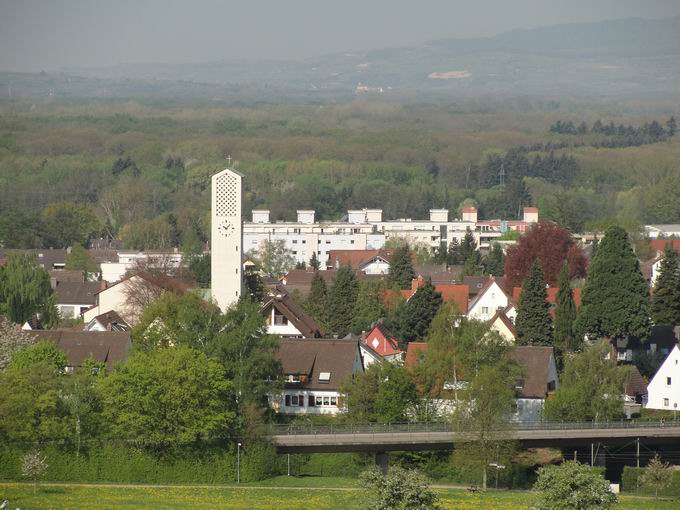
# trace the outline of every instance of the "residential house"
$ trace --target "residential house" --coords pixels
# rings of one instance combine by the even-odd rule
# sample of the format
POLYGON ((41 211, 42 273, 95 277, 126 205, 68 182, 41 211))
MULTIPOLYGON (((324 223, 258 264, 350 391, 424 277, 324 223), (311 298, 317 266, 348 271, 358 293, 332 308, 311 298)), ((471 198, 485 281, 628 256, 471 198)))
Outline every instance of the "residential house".
POLYGON ((105 332, 62 330, 43 330, 30 333, 38 340, 49 340, 55 343, 56 347, 66 354, 68 361, 66 371, 71 372, 84 364, 86 359, 105 364, 108 369, 112 369, 115 365, 125 362, 131 349, 131 340, 129 332, 119 332, 109 331, 105 332))
MULTIPOLYGON (((559 291, 558 287, 546 287, 547 301, 551 306, 550 313, 554 318, 554 309, 556 305, 557 301, 557 295, 559 291)), ((572 297, 578 310, 581 304, 581 288, 572 288, 572 297)), ((516 305, 519 301, 522 291, 522 287, 514 287, 513 289, 512 300, 516 305)))
POLYGON ((647 402, 645 407, 651 409, 679 411, 680 407, 680 350, 676 344, 647 386, 647 402))
POLYGON ((676 238, 680 238, 680 224, 655 224, 653 225, 645 225, 644 229, 646 232, 648 237, 653 240, 656 240, 660 238, 668 238, 672 236, 676 238))
POLYGON ((371 275, 385 275, 389 273, 390 265, 390 261, 393 250, 380 249, 378 250, 330 250, 328 253, 328 259, 326 263, 326 268, 336 270, 345 265, 349 265, 356 271, 371 275))
POLYGON ((35 256, 36 259, 39 266, 49 271, 58 270, 64 270, 66 265, 66 257, 69 252, 70 254, 70 249, 32 249, 28 250, 14 249, 6 249, 4 250, 0 250, 0 259, 6 259, 9 255, 17 253, 23 253, 35 256))
POLYGON ((513 322, 506 314, 504 310, 497 310, 494 316, 489 320, 490 330, 498 332, 503 339, 512 344, 516 343, 517 335, 516 330, 513 322))
POLYGON ((397 339, 382 322, 378 322, 373 328, 361 337, 360 346, 364 369, 374 363, 383 361, 398 362, 402 361, 405 353, 399 347, 399 343, 397 339))
POLYGON ((84 330, 87 331, 116 331, 123 332, 128 331, 132 328, 114 311, 110 311, 95 317, 86 324, 84 330))
MULTIPOLYGON (((281 284, 285 285, 285 290, 290 293, 296 292, 305 299, 308 296, 311 289, 312 281, 316 272, 312 270, 298 270, 292 269, 285 276, 281 278, 281 284)), ((335 270, 328 270, 324 271, 318 271, 318 273, 324 280, 328 288, 332 285, 335 274, 335 270)))
MULTIPOLYGON (((455 303, 457 308, 460 313, 464 313, 468 310, 469 289, 468 285, 460 284, 440 283, 438 284, 433 284, 436 291, 440 293, 444 303, 455 303)), ((403 298, 409 300, 426 281, 422 276, 412 279, 411 288, 406 290, 401 291, 403 298)))
POLYGON ((268 334, 291 338, 319 338, 323 336, 321 328, 312 317, 308 315, 296 301, 284 290, 278 287, 270 292, 266 298, 261 308, 261 312, 264 316, 266 320, 268 334))
POLYGON ((141 272, 125 278, 114 284, 101 289, 96 294, 96 303, 83 314, 84 322, 89 323, 96 317, 111 311, 116 312, 127 324, 134 325, 141 315, 143 308, 155 300, 164 292, 172 292, 181 296, 193 287, 190 283, 167 276, 141 272))
POLYGON ((56 300, 56 305, 60 313, 61 317, 69 319, 79 317, 86 311, 93 307, 96 303, 96 293, 100 290, 101 286, 100 282, 94 281, 84 281, 81 274, 81 281, 62 281, 52 277, 51 281, 56 300))
POLYGON ((516 346, 509 352, 510 359, 514 361, 523 369, 524 375, 516 381, 515 389, 516 395, 516 409, 514 419, 523 422, 537 421, 541 419, 542 412, 545 401, 549 394, 555 391, 558 387, 558 376, 553 348, 544 346, 516 346))
POLYGON ((281 364, 284 381, 284 388, 281 394, 271 397, 271 404, 274 409, 283 414, 319 414, 334 415, 343 411, 341 388, 343 384, 351 381, 353 377, 363 371, 362 358, 357 340, 322 339, 284 339, 280 341, 277 357, 281 364))
POLYGON ((500 284, 501 279, 493 277, 489 277, 486 282, 473 299, 471 300, 467 309, 467 318, 485 321, 492 319, 498 310, 503 310, 508 317, 514 321, 514 316, 512 311, 507 306, 512 303, 512 298, 504 289, 500 284))
POLYGON ((678 344, 678 335, 680 326, 673 327, 669 326, 658 325, 653 327, 649 338, 642 342, 639 338, 631 337, 625 337, 617 338, 613 343, 613 348, 616 352, 616 357, 618 362, 623 362, 632 363, 634 357, 638 352, 642 353, 653 354, 659 352, 666 355, 678 344))

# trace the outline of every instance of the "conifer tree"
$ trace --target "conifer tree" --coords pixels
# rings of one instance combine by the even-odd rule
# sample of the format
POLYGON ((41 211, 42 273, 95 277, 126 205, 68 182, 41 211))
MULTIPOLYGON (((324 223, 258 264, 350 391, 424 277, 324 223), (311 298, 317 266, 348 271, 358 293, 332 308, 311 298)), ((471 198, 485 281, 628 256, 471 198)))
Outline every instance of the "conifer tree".
POLYGON ((661 325, 674 326, 680 324, 680 276, 678 255, 670 243, 666 245, 663 258, 660 265, 660 271, 655 283, 654 290, 651 300, 651 313, 652 319, 655 325, 661 325))
POLYGON ((316 252, 313 252, 312 257, 311 257, 309 262, 309 266, 312 270, 317 271, 319 270, 320 266, 319 260, 318 260, 316 252))
POLYGON ((582 303, 577 315, 575 328, 579 335, 586 335, 592 340, 599 338, 619 338, 631 336, 643 339, 647 338, 651 331, 648 285, 640 271, 639 262, 632 249, 626 232, 622 227, 614 226, 607 229, 604 237, 599 243, 596 256, 592 260, 582 294, 582 303))
POLYGON ((457 238, 453 238, 450 242, 448 248, 447 255, 447 259, 446 261, 448 265, 457 265, 461 263, 460 256, 460 245, 457 238))
POLYGON ((504 272, 504 255, 503 251, 501 247, 498 243, 494 243, 493 247, 486 257, 484 267, 485 265, 485 272, 490 275, 495 276, 503 276, 504 272))
POLYGON ((343 265, 337 272, 328 293, 327 309, 328 317, 328 326, 331 331, 341 337, 350 332, 353 321, 354 313, 354 306, 357 299, 358 291, 358 283, 354 271, 350 265, 343 265))
POLYGON ((388 325, 402 342, 408 342, 424 338, 427 334, 431 323, 438 311, 442 303, 442 297, 440 293, 436 291, 429 278, 411 297, 408 301, 404 302, 397 307, 391 320, 388 325))
POLYGON ((407 289, 411 287, 411 282, 416 275, 412 264, 411 252, 407 243, 395 248, 390 261, 390 268, 387 280, 388 286, 392 288, 407 289))
POLYGON ((468 228, 459 249, 459 262, 465 264, 468 259, 473 259, 475 264, 477 264, 479 257, 479 253, 477 250, 477 244, 475 240, 473 232, 468 228))
POLYGON ((354 315, 352 327, 353 333, 358 334, 369 329, 375 323, 381 318, 385 316, 385 309, 383 300, 384 288, 381 282, 374 282, 369 280, 365 280, 359 283, 359 289, 357 298, 354 307, 354 315))
POLYGON ((546 285, 539 261, 535 259, 532 265, 530 273, 524 282, 518 305, 516 322, 517 340, 518 345, 553 345, 552 321, 549 313, 550 307, 547 298, 546 285))
POLYGON ((304 309, 311 317, 315 319, 320 326, 324 329, 327 327, 328 319, 327 311, 328 301, 328 290, 324 279, 317 270, 314 275, 311 282, 310 292, 304 304, 304 309))
POLYGON ((578 350, 579 343, 574 332, 574 322, 576 318, 576 305, 573 298, 573 293, 571 286, 568 264, 566 260, 560 272, 558 282, 559 288, 556 299, 554 327, 554 333, 555 345, 560 354, 571 351, 572 352, 578 350))

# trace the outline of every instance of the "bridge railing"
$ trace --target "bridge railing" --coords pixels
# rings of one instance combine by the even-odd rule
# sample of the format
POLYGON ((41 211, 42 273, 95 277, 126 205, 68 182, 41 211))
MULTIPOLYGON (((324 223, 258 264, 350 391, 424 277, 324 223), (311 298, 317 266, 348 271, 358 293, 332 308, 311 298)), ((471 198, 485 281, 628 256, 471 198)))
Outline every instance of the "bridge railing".
MULTIPOLYGON (((429 422, 427 423, 366 423, 362 424, 350 423, 328 424, 273 424, 269 426, 269 434, 273 436, 278 435, 316 435, 398 433, 463 432, 470 431, 470 428, 449 422, 429 422)), ((508 423, 498 428, 499 431, 558 430, 609 429, 655 429, 669 427, 680 427, 680 420, 660 421, 647 421, 623 420, 622 421, 558 422, 537 421, 531 422, 514 422, 508 423)))

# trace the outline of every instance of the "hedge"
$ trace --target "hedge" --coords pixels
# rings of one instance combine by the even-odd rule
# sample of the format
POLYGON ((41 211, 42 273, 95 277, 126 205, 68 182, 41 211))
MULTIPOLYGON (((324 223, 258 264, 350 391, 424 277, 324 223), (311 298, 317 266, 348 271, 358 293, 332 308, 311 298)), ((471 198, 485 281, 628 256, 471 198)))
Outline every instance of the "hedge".
MULTIPOLYGON (((154 483, 173 483, 228 484, 236 481, 236 452, 232 450, 216 449, 204 452, 181 452, 171 456, 160 457, 144 451, 126 446, 106 445, 100 447, 84 449, 80 455, 54 447, 43 448, 48 466, 44 479, 50 481, 79 482, 154 483)), ((265 444, 257 444, 241 450, 241 481, 256 481, 285 473, 284 459, 277 455, 273 447, 265 444)), ((21 459, 26 450, 21 448, 2 446, 0 450, 0 480, 21 480, 21 459)))
MULTIPOLYGON (((638 480, 644 472, 646 468, 638 468, 625 466, 623 472, 621 486, 622 491, 629 492, 633 492, 645 495, 654 495, 654 489, 638 485, 638 480)), ((680 471, 674 469, 671 483, 668 487, 662 490, 659 490, 659 496, 680 496, 680 471)))

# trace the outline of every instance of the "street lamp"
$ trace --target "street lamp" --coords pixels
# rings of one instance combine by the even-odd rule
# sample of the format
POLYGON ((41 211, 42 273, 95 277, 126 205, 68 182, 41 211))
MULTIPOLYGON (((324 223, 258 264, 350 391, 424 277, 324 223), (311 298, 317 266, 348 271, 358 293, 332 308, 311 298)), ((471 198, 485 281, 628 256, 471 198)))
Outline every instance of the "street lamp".
POLYGON ((242 443, 238 442, 237 445, 237 484, 240 484, 240 449, 242 445, 242 443))
POLYGON ((490 467, 494 467, 496 471, 495 482, 495 489, 498 489, 498 477, 499 471, 505 469, 506 467, 507 466, 501 464, 495 463, 490 463, 489 465, 490 467))

